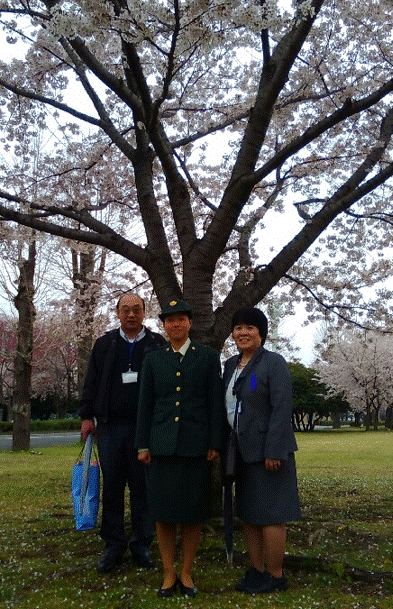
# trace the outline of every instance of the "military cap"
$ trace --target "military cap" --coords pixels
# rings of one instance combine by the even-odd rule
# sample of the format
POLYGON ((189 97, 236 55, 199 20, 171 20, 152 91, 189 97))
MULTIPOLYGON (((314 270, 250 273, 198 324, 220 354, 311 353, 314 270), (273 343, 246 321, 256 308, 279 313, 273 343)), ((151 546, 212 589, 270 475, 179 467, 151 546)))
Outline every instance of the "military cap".
POLYGON ((162 310, 159 316, 162 321, 169 315, 176 313, 186 313, 191 320, 193 315, 192 310, 188 304, 182 300, 174 299, 162 306, 162 310))

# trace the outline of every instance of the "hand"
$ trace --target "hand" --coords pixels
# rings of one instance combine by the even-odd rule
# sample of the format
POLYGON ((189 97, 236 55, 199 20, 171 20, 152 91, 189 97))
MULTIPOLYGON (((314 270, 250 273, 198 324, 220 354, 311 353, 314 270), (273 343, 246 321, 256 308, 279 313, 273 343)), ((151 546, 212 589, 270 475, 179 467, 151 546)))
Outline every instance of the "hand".
POLYGON ((86 441, 87 437, 90 433, 94 436, 96 432, 95 427, 94 421, 92 420, 83 420, 81 426, 81 439, 83 442, 86 441))
POLYGON ((267 458, 265 460, 265 467, 267 471, 277 471, 281 465, 281 461, 277 459, 273 459, 267 458))
POLYGON ((145 465, 149 465, 151 462, 151 454, 149 450, 143 450, 138 452, 138 460, 145 464, 145 465))
POLYGON ((215 461, 219 456, 219 452, 213 449, 209 449, 207 453, 207 460, 213 462, 211 461, 215 461))

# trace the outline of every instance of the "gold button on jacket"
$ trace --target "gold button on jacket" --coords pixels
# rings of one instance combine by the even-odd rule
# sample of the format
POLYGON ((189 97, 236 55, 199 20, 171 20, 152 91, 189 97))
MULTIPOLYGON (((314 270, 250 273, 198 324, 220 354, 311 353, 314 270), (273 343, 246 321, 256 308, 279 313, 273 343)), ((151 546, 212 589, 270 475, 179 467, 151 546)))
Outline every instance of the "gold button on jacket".
POLYGON ((219 354, 209 347, 193 342, 180 363, 172 349, 168 349, 168 345, 146 354, 141 374, 139 403, 135 447, 148 447, 153 455, 205 456, 209 449, 221 450, 223 442, 223 434, 225 419, 224 395, 219 354), (179 383, 179 371, 181 378, 181 387, 179 383))

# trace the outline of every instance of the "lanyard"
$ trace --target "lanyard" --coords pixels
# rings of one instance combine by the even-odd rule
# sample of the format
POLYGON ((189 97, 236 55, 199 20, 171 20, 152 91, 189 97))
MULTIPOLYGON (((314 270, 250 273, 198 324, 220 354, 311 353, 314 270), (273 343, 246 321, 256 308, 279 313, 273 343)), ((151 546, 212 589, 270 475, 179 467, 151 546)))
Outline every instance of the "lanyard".
MULTIPOLYGON (((238 424, 238 420, 239 410, 241 405, 241 401, 238 398, 233 388, 233 393, 236 397, 236 404, 234 417, 233 424, 233 428, 235 432, 237 432, 238 424)), ((239 375, 242 371, 243 370, 237 367, 235 370, 235 373, 234 386, 239 375)))
POLYGON ((129 365, 129 369, 131 370, 131 366, 133 355, 135 349, 136 343, 136 338, 132 341, 127 340, 128 350, 129 365))

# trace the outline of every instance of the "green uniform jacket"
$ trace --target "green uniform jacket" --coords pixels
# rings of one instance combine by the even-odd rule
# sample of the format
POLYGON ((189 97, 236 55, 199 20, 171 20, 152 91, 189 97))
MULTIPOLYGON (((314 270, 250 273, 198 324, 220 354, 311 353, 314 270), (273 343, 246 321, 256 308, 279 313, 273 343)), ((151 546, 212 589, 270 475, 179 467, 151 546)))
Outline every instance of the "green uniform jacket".
POLYGON ((137 448, 148 448, 153 455, 205 456, 209 449, 221 450, 225 417, 224 395, 219 354, 211 348, 192 342, 181 362, 169 344, 147 354, 142 368, 135 444, 137 448))

